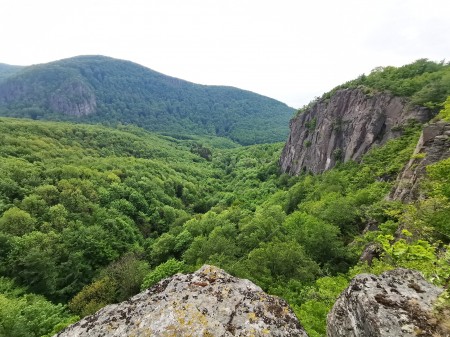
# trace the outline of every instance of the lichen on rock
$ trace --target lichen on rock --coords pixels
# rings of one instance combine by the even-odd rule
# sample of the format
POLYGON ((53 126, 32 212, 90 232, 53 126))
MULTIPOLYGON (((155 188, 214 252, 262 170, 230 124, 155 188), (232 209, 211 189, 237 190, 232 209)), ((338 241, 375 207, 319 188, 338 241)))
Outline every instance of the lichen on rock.
POLYGON ((416 336, 429 337, 436 336, 436 332, 439 327, 433 317, 433 304, 443 290, 427 282, 419 272, 401 268, 389 271, 377 276, 370 274, 360 274, 353 279, 349 286, 340 296, 329 313, 327 323, 327 337, 361 337, 365 336, 378 337, 391 337, 398 336, 411 337, 416 336))
POLYGON ((236 278, 215 267, 206 265, 194 273, 185 275, 179 274, 167 279, 163 280, 151 288, 122 303, 107 306, 96 313, 83 319, 59 333, 57 337, 83 336, 235 336, 307 336, 294 314, 285 301, 279 298, 265 294, 261 289, 250 281, 236 278))

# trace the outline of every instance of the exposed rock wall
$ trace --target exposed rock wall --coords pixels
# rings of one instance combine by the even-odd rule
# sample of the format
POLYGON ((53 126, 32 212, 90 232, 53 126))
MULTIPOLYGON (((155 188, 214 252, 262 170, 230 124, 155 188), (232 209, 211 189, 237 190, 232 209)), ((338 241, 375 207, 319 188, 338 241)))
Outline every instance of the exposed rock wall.
POLYGON ((368 95, 361 89, 344 89, 338 91, 328 100, 322 99, 311 106, 308 110, 291 120, 290 127, 290 134, 281 156, 280 163, 283 172, 296 175, 303 171, 309 171, 313 173, 320 173, 333 167, 339 161, 357 160, 371 148, 375 145, 384 143, 389 139, 400 135, 399 127, 409 120, 413 119, 423 123, 431 118, 430 110, 423 108, 409 108, 405 99, 393 96, 385 92, 368 95))
POLYGON ((0 104, 11 104, 19 109, 29 107, 37 107, 58 113, 80 117, 86 115, 96 112, 97 106, 97 102, 95 94, 92 88, 86 83, 79 78, 69 79, 67 80, 63 79, 55 82, 48 88, 48 92, 39 90, 47 85, 43 80, 37 83, 27 83, 11 81, 0 84, 0 104))
POLYGON ((93 113, 96 111, 97 104, 95 95, 92 89, 87 85, 81 81, 74 81, 63 83, 58 89, 49 96, 49 108, 53 111, 75 116, 79 117, 93 113))
POLYGON ((61 337, 78 336, 217 336, 225 337, 230 336, 307 336, 292 311, 284 300, 266 294, 258 287, 249 281, 236 278, 215 267, 205 265, 195 273, 186 275, 179 274, 164 280, 148 290, 135 296, 128 301, 105 307, 93 315, 89 316, 60 332, 57 336, 61 337))
POLYGON ((386 272, 379 276, 368 274, 361 274, 355 277, 347 289, 341 294, 328 315, 327 326, 327 337, 390 337, 399 336, 408 337, 419 336, 426 337, 439 336, 435 333, 440 329, 432 318, 432 306, 437 297, 443 290, 428 283, 418 272, 405 269, 397 269, 386 272))
POLYGON ((395 187, 389 195, 389 199, 393 200, 397 200, 405 202, 410 202, 422 197, 419 194, 420 181, 426 173, 426 166, 430 165, 439 161, 450 157, 450 123, 441 121, 426 126, 423 131, 411 159, 399 175, 396 182, 395 187))

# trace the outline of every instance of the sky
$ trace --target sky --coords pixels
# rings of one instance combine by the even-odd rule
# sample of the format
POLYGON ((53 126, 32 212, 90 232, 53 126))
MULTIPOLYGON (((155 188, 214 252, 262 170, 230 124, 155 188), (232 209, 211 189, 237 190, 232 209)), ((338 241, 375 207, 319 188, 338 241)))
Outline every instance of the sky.
POLYGON ((196 83, 214 85, 228 85, 248 90, 277 99, 297 109, 336 86, 380 66, 400 66, 424 57, 434 61, 450 60, 450 2, 446 0, 312 0, 308 1, 298 0, 126 0, 0 0, 0 63, 23 65, 37 64, 80 55, 103 55, 135 62, 162 73, 196 83))

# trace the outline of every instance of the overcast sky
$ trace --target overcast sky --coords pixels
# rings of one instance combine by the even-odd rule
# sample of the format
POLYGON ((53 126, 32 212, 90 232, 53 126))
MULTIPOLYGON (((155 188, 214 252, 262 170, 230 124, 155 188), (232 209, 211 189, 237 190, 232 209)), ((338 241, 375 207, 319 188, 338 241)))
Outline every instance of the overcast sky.
POLYGON ((229 85, 253 91, 279 100, 297 108, 334 87, 363 73, 369 73, 374 67, 391 65, 398 66, 423 58, 439 61, 445 59, 450 61, 450 2, 446 0, 312 0, 308 1, 280 0, 273 1, 257 0, 49 0, 0 0, 0 63, 27 65, 47 62, 78 55, 99 54, 132 61, 168 75, 203 84, 229 85))

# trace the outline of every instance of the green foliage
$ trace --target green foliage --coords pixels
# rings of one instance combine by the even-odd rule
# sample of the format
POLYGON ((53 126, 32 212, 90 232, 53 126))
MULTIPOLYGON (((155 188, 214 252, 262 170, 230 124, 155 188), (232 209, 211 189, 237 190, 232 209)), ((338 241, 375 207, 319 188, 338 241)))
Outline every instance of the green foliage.
POLYGON ((287 230, 287 235, 295 240, 304 247, 306 253, 316 261, 323 265, 328 265, 328 268, 332 269, 336 266, 336 262, 341 261, 345 254, 344 243, 340 236, 340 231, 338 227, 306 213, 297 211, 288 216, 284 224, 287 230))
POLYGON ((100 123, 112 126, 130 124, 171 135, 211 135, 228 138, 245 145, 251 144, 284 141, 288 133, 288 122, 294 110, 281 102, 250 92, 230 87, 200 85, 167 76, 131 62, 99 56, 81 56, 54 62, 26 67, 20 70, 13 69, 12 66, 0 65, 0 116, 25 117, 35 119, 66 120, 88 123, 100 123), (88 115, 79 115, 79 105, 94 112, 88 115), (7 78, 2 82, 2 76, 7 78))
POLYGON ((25 295, 26 289, 22 288, 17 288, 13 281, 0 277, 0 336, 22 336, 26 337, 33 336, 39 337, 48 335, 51 336, 66 326, 79 319, 78 317, 69 315, 64 306, 60 304, 56 305, 46 300, 44 297, 29 293, 25 295))
MULTIPOLYGON (((426 199, 407 206, 384 200, 402 166, 409 160, 419 133, 419 126, 413 124, 403 127, 402 136, 366 154, 360 163, 348 162, 317 176, 307 174, 291 177, 279 173, 277 164, 283 144, 265 144, 241 147, 214 138, 158 136, 134 127, 122 126, 116 129, 60 123, 28 121, 2 118, 0 122, 0 273, 0 294, 9 308, 11 298, 19 299, 33 292, 59 303, 67 303, 72 312, 82 316, 93 313, 104 305, 120 301, 174 273, 194 270, 204 263, 214 264, 239 277, 249 278, 268 291, 288 300, 311 336, 324 336, 325 318, 335 299, 355 272, 379 272, 399 266, 416 268, 436 283, 446 286, 448 282, 450 196, 449 187, 450 165, 447 159, 427 168, 428 175, 421 187, 426 199), (371 242, 377 242, 383 254, 370 265, 355 263, 364 246, 371 242), (210 149, 213 156, 208 160, 197 152, 203 148, 210 149), (378 230, 361 235, 368 225, 378 230)), ((71 317, 65 314, 54 320, 63 326, 71 317)), ((26 333, 18 328, 10 334, 20 336, 26 333)), ((54 328, 48 327, 46 335, 54 328)))
POLYGON ((326 322, 327 314, 342 291, 347 287, 349 282, 346 277, 340 276, 328 277, 319 278, 307 293, 305 302, 299 306, 294 307, 296 313, 299 317, 302 324, 310 337, 319 337, 326 336, 326 322))
POLYGON ((450 93, 450 64, 442 61, 438 63, 424 59, 420 59, 412 63, 399 67, 388 66, 375 68, 369 75, 361 75, 356 79, 345 83, 335 88, 322 96, 322 100, 330 98, 337 90, 348 88, 362 88, 369 96, 374 91, 388 91, 397 96, 402 96, 410 98, 411 104, 427 107, 433 109, 441 107, 446 98, 450 93))
POLYGON ((178 261, 172 258, 163 263, 159 265, 145 276, 142 284, 140 289, 145 289, 151 287, 163 279, 171 276, 177 273, 186 272, 186 266, 183 261, 178 261))
POLYGON ((450 96, 448 96, 444 104, 444 106, 442 110, 440 112, 438 116, 440 118, 446 121, 450 121, 450 96))
POLYGON ((293 241, 282 242, 278 241, 272 241, 265 244, 261 244, 260 247, 255 249, 250 252, 247 259, 244 263, 248 273, 248 277, 267 289, 272 283, 284 283, 291 279, 295 279, 304 282, 313 281, 318 274, 320 269, 315 261, 308 257, 303 248, 297 242, 293 241))
POLYGON ((317 118, 313 117, 315 118, 312 118, 312 119, 305 123, 305 127, 309 130, 312 131, 316 128, 317 122, 317 118))
POLYGON ((7 234, 19 236, 23 235, 30 232, 34 230, 35 219, 32 218, 30 214, 16 207, 13 207, 4 212, 2 217, 0 219, 0 230, 7 234))
POLYGON ((108 277, 104 277, 99 279, 84 287, 68 304, 69 309, 73 312, 76 313, 82 317, 95 313, 98 310, 108 304, 114 302, 116 285, 112 279, 108 277))
POLYGON ((20 71, 23 67, 21 66, 10 65, 6 64, 0 63, 0 81, 1 81, 15 74, 20 71))

